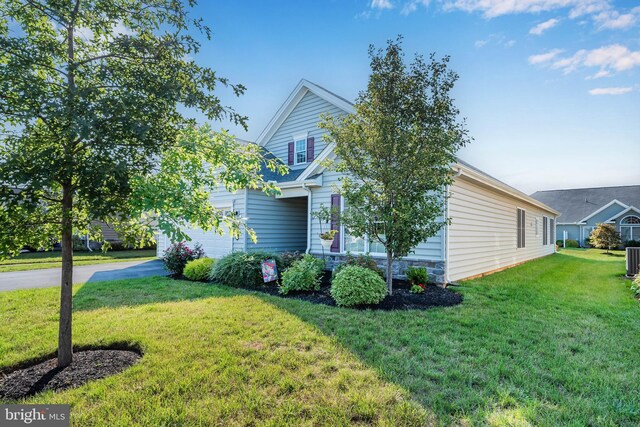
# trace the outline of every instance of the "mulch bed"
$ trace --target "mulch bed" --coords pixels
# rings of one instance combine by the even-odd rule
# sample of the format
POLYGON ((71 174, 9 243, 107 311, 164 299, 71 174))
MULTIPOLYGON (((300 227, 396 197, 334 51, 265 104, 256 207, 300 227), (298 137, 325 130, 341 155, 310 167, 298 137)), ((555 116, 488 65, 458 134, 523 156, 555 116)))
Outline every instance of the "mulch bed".
POLYGON ((74 352, 72 364, 62 369, 57 367, 57 359, 53 358, 37 364, 12 371, 0 378, 0 399, 14 400, 30 396, 42 391, 51 390, 63 390, 68 388, 77 387, 91 381, 120 373, 137 362, 141 356, 140 352, 129 350, 100 349, 74 352))
MULTIPOLYGON (((394 279, 393 284, 393 295, 388 296, 380 303, 376 305, 366 305, 351 307, 358 309, 385 310, 421 310, 434 307, 440 307, 453 306, 461 303, 463 299, 461 294, 433 284, 426 286, 424 293, 418 294, 414 294, 409 291, 410 286, 408 282, 394 279)), ((318 304, 322 304, 330 306, 337 306, 330 294, 331 278, 331 273, 327 272, 323 277, 320 290, 311 292, 292 292, 284 296, 278 292, 278 288, 275 282, 259 287, 244 288, 246 289, 284 298, 296 299, 318 304)))

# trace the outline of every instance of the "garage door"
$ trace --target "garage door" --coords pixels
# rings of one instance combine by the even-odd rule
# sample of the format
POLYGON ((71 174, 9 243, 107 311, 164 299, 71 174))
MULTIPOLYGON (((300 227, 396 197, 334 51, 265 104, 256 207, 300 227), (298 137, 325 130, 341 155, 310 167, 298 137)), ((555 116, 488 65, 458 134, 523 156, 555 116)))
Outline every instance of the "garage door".
MULTIPOLYGON (((205 253, 205 256, 212 258, 220 258, 232 251, 232 239, 228 232, 227 226, 223 226, 224 234, 220 235, 213 231, 204 232, 200 229, 185 229, 184 231, 192 240, 186 243, 189 247, 193 247, 196 243, 200 243, 205 253)), ((171 245, 170 239, 166 236, 163 235, 158 243, 162 242, 164 247, 159 246, 158 256, 162 256, 162 252, 171 245)))

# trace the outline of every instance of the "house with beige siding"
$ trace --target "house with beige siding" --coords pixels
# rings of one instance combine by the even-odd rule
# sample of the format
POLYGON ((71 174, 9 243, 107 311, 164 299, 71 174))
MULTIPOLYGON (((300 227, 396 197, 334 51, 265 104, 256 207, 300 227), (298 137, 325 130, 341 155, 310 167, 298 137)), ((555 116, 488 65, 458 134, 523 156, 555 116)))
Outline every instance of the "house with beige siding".
MULTIPOLYGON (((245 233, 240 239, 199 230, 188 230, 192 240, 201 244, 208 256, 219 257, 232 251, 299 251, 326 257, 330 267, 341 262, 349 254, 369 254, 383 266, 387 260, 382 246, 364 236, 354 236, 342 225, 335 223, 322 224, 310 214, 323 206, 344 209, 344 201, 340 195, 341 174, 326 168, 326 160, 335 160, 334 146, 323 140, 324 131, 317 126, 322 113, 337 115, 353 113, 353 103, 307 80, 302 80, 278 110, 255 143, 263 147, 268 156, 274 156, 289 166, 288 174, 281 176, 264 169, 264 180, 276 182, 281 192, 276 196, 268 196, 258 190, 247 189, 232 193, 220 188, 212 194, 212 203, 219 208, 232 210, 246 219, 246 225, 257 233, 257 242, 253 243, 245 233), (324 251, 319 236, 321 229, 326 232, 330 228, 337 231, 331 248, 324 251)), ((407 266, 425 266, 438 282, 447 283, 486 274, 554 253, 555 249, 554 223, 558 214, 555 210, 464 162, 459 159, 452 167, 455 178, 449 189, 450 196, 442 207, 442 219, 450 217, 450 224, 444 226, 439 233, 413 248, 411 254, 394 264, 394 275, 403 276, 407 266)), ((158 240, 158 255, 172 243, 162 234, 158 240)))

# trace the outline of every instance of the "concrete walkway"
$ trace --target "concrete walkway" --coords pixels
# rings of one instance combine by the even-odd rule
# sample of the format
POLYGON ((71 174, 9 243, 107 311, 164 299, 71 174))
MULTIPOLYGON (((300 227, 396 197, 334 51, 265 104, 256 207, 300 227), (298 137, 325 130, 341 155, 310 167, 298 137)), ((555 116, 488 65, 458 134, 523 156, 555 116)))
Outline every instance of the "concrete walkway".
MULTIPOLYGON (((148 277, 153 276, 164 276, 168 274, 160 260, 142 260, 144 261, 120 262, 75 266, 73 275, 74 283, 79 283, 148 277)), ((20 289, 60 286, 61 274, 61 268, 47 269, 0 273, 0 291, 20 289)))

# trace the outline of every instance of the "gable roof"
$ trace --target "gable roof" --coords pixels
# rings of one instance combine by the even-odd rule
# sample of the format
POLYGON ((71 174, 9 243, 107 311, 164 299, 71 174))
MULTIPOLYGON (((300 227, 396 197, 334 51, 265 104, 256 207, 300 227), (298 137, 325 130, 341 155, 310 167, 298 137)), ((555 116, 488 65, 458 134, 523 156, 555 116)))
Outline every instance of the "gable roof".
POLYGON ((615 203, 620 205, 622 210, 630 206, 640 206, 640 185, 632 185, 630 186, 621 186, 556 190, 540 191, 533 193, 532 197, 548 205, 561 212, 561 216, 558 220, 562 223, 578 223, 591 217, 596 213, 615 203))
POLYGON ((278 110, 274 116, 256 140, 256 144, 263 146, 267 143, 304 96, 307 92, 311 92, 316 95, 339 108, 348 113, 354 112, 353 104, 347 100, 320 86, 302 78, 301 80, 278 110))
POLYGON ((640 209, 637 208, 633 206, 629 206, 629 207, 622 211, 617 213, 611 217, 607 220, 604 222, 609 223, 613 222, 618 218, 622 219, 627 216, 632 215, 636 215, 640 214, 640 209))

